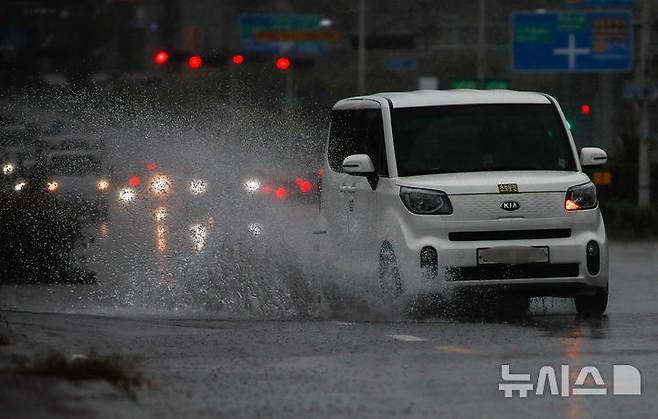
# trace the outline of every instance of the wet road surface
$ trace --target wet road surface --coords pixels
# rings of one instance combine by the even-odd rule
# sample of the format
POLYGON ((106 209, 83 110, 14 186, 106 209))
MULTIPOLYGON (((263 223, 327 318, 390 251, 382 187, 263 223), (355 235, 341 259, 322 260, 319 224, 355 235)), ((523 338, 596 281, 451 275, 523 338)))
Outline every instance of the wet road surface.
POLYGON ((136 358, 140 369, 154 384, 153 388, 139 390, 136 402, 129 401, 105 387, 67 387, 60 383, 42 383, 35 402, 22 403, 22 394, 35 383, 16 382, 11 376, 0 376, 0 417, 37 417, 47 411, 50 417, 147 417, 186 418, 357 417, 362 418, 411 417, 657 417, 658 410, 658 243, 614 244, 611 249, 611 302, 607 316, 600 319, 578 319, 571 303, 560 300, 534 301, 531 316, 508 321, 438 317, 415 321, 354 321, 350 319, 306 321, 221 321, 209 315, 129 315, 99 316, 71 313, 44 313, 21 311, 12 296, 21 294, 17 288, 0 288, 0 304, 12 309, 1 314, 20 338, 16 345, 0 347, 1 361, 7 363, 9 354, 21 348, 29 353, 52 347, 68 354, 88 352, 90 348, 136 358), (596 366, 604 379, 607 395, 562 397, 546 391, 541 397, 531 392, 527 398, 506 398, 500 389, 502 364, 508 364, 512 373, 528 373, 534 386, 541 366, 553 366, 561 384, 560 365, 569 365, 571 387, 583 366, 596 366), (612 369, 615 364, 631 364, 642 373, 642 396, 612 396, 612 369), (55 399, 66 406, 53 409, 55 399))

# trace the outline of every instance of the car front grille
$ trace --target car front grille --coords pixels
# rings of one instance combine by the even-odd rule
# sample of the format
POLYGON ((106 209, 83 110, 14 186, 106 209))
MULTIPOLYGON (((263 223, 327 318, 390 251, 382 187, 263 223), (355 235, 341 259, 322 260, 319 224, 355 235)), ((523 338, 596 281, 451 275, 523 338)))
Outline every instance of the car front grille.
POLYGON ((579 274, 579 263, 552 264, 542 263, 533 263, 531 264, 512 265, 502 264, 483 265, 470 267, 451 267, 447 269, 447 279, 451 281, 474 281, 504 279, 524 279, 577 277, 579 274))
POLYGON ((566 228, 564 229, 545 229, 523 230, 508 230, 486 231, 452 232, 448 236, 450 241, 481 241, 504 240, 516 240, 539 239, 566 238, 571 236, 571 229, 566 228))

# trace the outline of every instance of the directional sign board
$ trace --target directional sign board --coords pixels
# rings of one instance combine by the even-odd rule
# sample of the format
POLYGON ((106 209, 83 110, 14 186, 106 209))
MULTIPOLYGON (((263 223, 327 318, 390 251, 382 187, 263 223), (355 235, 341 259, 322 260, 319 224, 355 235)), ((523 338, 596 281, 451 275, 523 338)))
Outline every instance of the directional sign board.
POLYGON ((564 0, 564 4, 569 7, 590 8, 603 8, 624 7, 631 6, 634 0, 564 0))
POLYGON ((390 71, 402 72, 407 71, 411 71, 416 70, 418 65, 417 60, 413 58, 400 57, 398 58, 393 58, 389 59, 384 62, 384 68, 390 71))
POLYGON ((627 71, 632 69, 633 41, 632 13, 622 11, 599 12, 516 12, 512 14, 512 69, 518 71, 588 72, 627 71))
POLYGON ((290 56, 299 55, 316 55, 325 53, 328 49, 330 42, 337 41, 340 36, 338 32, 322 26, 323 16, 313 15, 261 14, 263 15, 242 15, 239 19, 239 32, 241 51, 260 54, 285 54, 290 56))

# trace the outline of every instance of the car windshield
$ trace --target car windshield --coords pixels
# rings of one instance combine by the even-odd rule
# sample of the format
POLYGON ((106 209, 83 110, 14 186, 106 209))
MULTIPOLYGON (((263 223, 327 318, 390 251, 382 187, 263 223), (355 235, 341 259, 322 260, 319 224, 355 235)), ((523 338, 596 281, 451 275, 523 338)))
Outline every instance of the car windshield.
POLYGON ((396 157, 399 176, 407 176, 440 173, 517 170, 546 170, 575 171, 576 167, 567 133, 555 108, 551 105, 518 104, 488 105, 467 105, 403 108, 393 109, 393 131, 396 157))
POLYGON ((51 157, 49 167, 49 172, 58 175, 70 175, 74 176, 78 175, 97 174, 101 171, 101 161, 97 156, 84 154, 78 155, 59 155, 51 157))

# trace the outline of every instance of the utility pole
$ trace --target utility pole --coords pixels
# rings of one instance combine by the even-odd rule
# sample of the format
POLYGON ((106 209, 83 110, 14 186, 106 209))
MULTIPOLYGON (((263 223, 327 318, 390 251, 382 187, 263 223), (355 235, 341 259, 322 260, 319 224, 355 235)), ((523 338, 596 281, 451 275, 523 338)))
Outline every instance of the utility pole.
POLYGON ((365 81, 366 65, 366 0, 359 0, 358 23, 358 60, 357 67, 358 65, 357 84, 357 94, 362 95, 366 93, 365 81))
POLYGON ((650 37, 651 30, 650 26, 651 20, 651 2, 654 0, 644 0, 642 6, 641 34, 640 45, 640 62, 636 69, 636 81, 642 93, 640 99, 638 124, 637 129, 638 143, 638 207, 643 208, 649 208, 651 201, 651 194, 650 159, 649 153, 650 149, 649 102, 648 92, 649 88, 649 62, 648 58, 650 37))
POLYGON ((477 61, 477 80, 481 83, 484 81, 486 73, 486 49, 487 45, 486 32, 486 0, 479 0, 478 36, 477 61))

